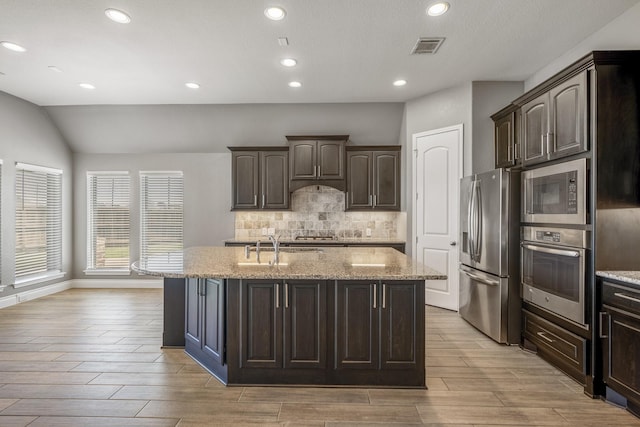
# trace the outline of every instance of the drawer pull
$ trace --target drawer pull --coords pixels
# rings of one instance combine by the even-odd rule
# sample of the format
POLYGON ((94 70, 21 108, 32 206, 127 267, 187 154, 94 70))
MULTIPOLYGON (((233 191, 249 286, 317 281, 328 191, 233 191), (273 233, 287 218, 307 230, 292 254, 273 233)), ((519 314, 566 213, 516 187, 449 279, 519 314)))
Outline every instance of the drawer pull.
POLYGON ((615 296, 638 303, 640 303, 640 299, 632 297, 622 293, 614 293, 614 297, 615 296))
POLYGON ((608 338, 608 333, 606 336, 603 332, 603 330, 605 322, 605 316, 607 316, 607 312, 599 312, 599 338, 604 339, 608 338))
POLYGON ((545 334, 545 332, 537 332, 537 335, 548 342, 551 343, 556 342, 552 339, 548 338, 545 334))

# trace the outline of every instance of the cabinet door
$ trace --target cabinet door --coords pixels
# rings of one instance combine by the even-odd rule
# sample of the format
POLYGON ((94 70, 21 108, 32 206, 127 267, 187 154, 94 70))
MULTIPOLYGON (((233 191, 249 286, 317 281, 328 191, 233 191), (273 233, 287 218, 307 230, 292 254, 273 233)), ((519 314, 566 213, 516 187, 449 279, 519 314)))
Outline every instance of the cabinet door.
POLYGON ((556 158, 580 152, 587 150, 586 128, 587 108, 586 91, 587 83, 586 70, 551 90, 550 94, 551 146, 549 157, 556 158))
POLYGON ((201 282, 202 290, 202 311, 203 315, 202 320, 202 349, 205 354, 219 364, 224 364, 225 330, 225 305, 224 282, 221 280, 207 279, 201 282))
POLYGON ((337 337, 336 348, 336 359, 335 363, 337 369, 379 369, 379 316, 377 296, 378 287, 377 283, 368 281, 356 281, 352 282, 338 281, 336 288, 336 333, 337 337))
POLYGON ((400 210, 400 165, 399 152, 395 151, 377 151, 373 153, 373 208, 379 210, 400 210))
POLYGON ((284 368, 318 368, 323 369, 327 367, 327 335, 326 331, 327 321, 327 284, 322 282, 298 281, 290 280, 284 283, 285 329, 284 334, 284 368))
POLYGON ((233 209, 256 209, 260 206, 258 205, 259 159, 259 155, 257 151, 253 152, 232 152, 232 198, 233 196, 232 205, 233 209))
POLYGON ((514 113, 509 114, 496 120, 494 124, 495 161, 495 168, 509 167, 515 164, 515 156, 514 152, 515 144, 514 138, 515 134, 514 129, 514 113))
POLYGON ((631 400, 640 403, 640 316, 626 315, 613 310, 607 312, 608 323, 607 338, 604 342, 606 346, 603 350, 604 360, 603 373, 605 383, 614 390, 631 400))
POLYGON ((344 179, 344 141, 317 141, 317 159, 318 169, 317 173, 318 179, 325 180, 339 180, 344 179))
POLYGON ((393 283, 382 281, 381 298, 381 361, 382 369, 415 369, 419 367, 419 363, 424 357, 424 332, 424 305, 417 302, 422 301, 419 293, 424 291, 424 286, 410 282, 397 282, 393 283))
POLYGON ((201 349, 201 310, 202 308, 200 303, 201 281, 198 279, 187 279, 185 289, 185 305, 186 309, 185 330, 185 345, 197 349, 201 349))
POLYGON ((289 205, 289 178, 288 173, 289 169, 288 158, 288 152, 272 152, 266 151, 261 153, 261 207, 267 209, 288 209, 289 205))
POLYGON ((315 179, 317 175, 317 162, 316 158, 317 152, 317 148, 316 141, 295 141, 290 143, 290 169, 291 179, 294 180, 305 179, 303 180, 315 179))
POLYGON ((242 280, 241 285, 241 296, 240 300, 241 312, 241 355, 240 368, 282 368, 282 314, 280 296, 281 286, 279 282, 264 280, 242 280))
POLYGON ((549 94, 544 94, 522 106, 522 133, 524 153, 523 154, 523 162, 526 164, 532 164, 547 160, 548 114, 549 94))
POLYGON ((368 151, 349 151, 347 154, 347 199, 346 208, 351 210, 366 209, 371 209, 373 206, 372 189, 372 185, 371 181, 373 164, 372 159, 372 152, 368 151))

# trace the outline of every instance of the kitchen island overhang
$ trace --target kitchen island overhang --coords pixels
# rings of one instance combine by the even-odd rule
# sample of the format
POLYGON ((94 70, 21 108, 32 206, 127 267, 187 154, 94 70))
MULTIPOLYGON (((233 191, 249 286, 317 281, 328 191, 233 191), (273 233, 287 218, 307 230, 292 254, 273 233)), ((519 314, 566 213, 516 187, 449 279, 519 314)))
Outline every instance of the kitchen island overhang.
POLYGON ((283 251, 277 256, 264 248, 259 255, 238 247, 195 247, 184 250, 172 265, 162 268, 142 268, 134 262, 134 269, 140 273, 164 277, 165 286, 163 346, 184 346, 186 352, 225 384, 280 384, 425 387, 424 362, 424 280, 447 279, 443 275, 390 248, 330 248, 283 251))

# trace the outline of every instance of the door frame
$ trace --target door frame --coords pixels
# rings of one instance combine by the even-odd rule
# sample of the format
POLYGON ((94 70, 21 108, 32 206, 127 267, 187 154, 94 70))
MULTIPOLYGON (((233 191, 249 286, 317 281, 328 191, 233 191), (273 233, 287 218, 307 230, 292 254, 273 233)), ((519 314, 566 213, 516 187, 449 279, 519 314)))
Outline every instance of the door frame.
MULTIPOLYGON (((412 253, 412 258, 417 261, 417 212, 418 206, 415 202, 417 197, 417 178, 418 162, 417 155, 418 151, 417 144, 417 139, 427 136, 436 135, 442 133, 454 131, 458 131, 458 180, 464 176, 463 164, 464 154, 464 128, 462 123, 456 125, 420 132, 412 134, 412 151, 413 155, 412 184, 413 195, 411 193, 412 207, 412 218, 411 222, 412 232, 411 241, 412 253)), ((456 217, 455 219, 459 228, 460 216, 460 198, 459 194, 452 195, 456 201, 457 208, 455 213, 456 217)), ((455 241, 459 241, 459 236, 455 236, 455 241)))

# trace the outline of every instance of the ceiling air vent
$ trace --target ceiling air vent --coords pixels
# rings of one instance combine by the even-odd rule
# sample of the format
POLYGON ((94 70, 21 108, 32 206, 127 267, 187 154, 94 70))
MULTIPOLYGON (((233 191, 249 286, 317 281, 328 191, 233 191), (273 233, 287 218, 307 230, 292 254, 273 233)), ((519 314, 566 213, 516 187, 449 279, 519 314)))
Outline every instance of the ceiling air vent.
POLYGON ((419 38, 416 44, 411 53, 412 54, 435 54, 446 38, 442 37, 430 37, 428 38, 419 38))

